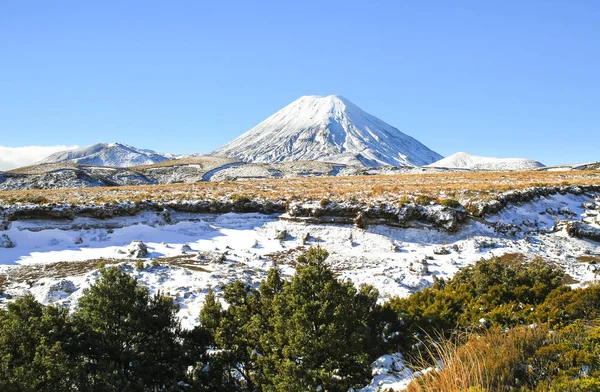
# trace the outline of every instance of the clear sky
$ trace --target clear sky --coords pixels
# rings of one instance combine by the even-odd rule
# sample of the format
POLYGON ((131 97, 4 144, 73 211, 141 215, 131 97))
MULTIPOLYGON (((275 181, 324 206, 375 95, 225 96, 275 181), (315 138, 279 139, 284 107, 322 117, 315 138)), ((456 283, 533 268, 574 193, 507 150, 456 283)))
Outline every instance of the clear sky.
POLYGON ((33 1, 5 0, 0 2, 0 148, 25 146, 87 145, 99 142, 121 142, 171 153, 208 153, 242 133, 302 95, 339 94, 445 156, 460 151, 489 156, 534 158, 548 164, 600 160, 600 0, 565 0, 313 1, 132 1, 33 1))

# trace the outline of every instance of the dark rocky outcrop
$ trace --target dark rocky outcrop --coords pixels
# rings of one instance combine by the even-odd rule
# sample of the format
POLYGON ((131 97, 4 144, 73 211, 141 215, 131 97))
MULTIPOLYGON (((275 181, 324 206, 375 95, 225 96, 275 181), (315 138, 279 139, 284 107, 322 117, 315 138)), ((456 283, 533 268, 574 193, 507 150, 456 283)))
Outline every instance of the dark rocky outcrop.
POLYGON ((561 222, 558 226, 563 226, 569 236, 577 238, 588 239, 593 241, 600 242, 600 229, 591 226, 583 222, 577 221, 570 221, 568 222, 561 222))
POLYGON ((331 223, 354 224, 358 227, 365 228, 371 225, 381 224, 402 227, 407 227, 416 222, 427 224, 449 231, 457 231, 468 218, 466 211, 462 207, 456 208, 438 205, 423 206, 413 203, 406 204, 399 208, 393 205, 383 204, 376 206, 371 206, 364 204, 354 204, 349 202, 339 203, 332 202, 317 204, 309 204, 298 202, 294 202, 289 205, 285 219, 292 220, 299 220, 320 223, 331 223))

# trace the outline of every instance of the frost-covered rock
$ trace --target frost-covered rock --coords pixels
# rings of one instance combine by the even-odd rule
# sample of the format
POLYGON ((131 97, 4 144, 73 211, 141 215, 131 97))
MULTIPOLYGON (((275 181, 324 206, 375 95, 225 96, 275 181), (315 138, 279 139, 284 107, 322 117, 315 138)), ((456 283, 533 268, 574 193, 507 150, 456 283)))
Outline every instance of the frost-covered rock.
POLYGON ((6 234, 2 234, 1 236, 0 234, 0 248, 12 248, 15 246, 11 239, 6 234))
POLYGON ((429 273, 429 270, 425 260, 420 261, 412 263, 409 266, 409 270, 418 276, 423 276, 429 273))
POLYGON ((433 205, 425 207, 426 213, 426 221, 432 222, 437 226, 449 231, 456 231, 460 228, 462 223, 466 221, 467 217, 466 211, 462 208, 454 208, 437 205, 433 205))
POLYGON ((82 237, 76 237, 74 241, 74 244, 78 245, 83 243, 83 241, 82 237))
POLYGON ((449 249, 445 247, 441 246, 440 246, 433 249, 433 253, 436 255, 447 255, 451 253, 449 249))
POLYGON ((494 248, 498 245, 497 244, 494 240, 490 239, 478 239, 474 241, 474 245, 475 249, 480 250, 490 248, 494 248))
POLYGON ((510 223, 506 223, 499 221, 494 224, 494 231, 497 233, 507 235, 514 236, 521 231, 521 228, 514 224, 510 223))
POLYGON ((274 238, 282 241, 287 239, 289 235, 288 231, 284 229, 282 230, 277 229, 274 234, 274 238))
POLYGON ((41 302, 46 304, 58 301, 67 297, 77 290, 77 288, 73 282, 69 280, 63 279, 59 281, 45 287, 42 294, 41 302))
POLYGON ((148 254, 148 249, 146 245, 141 241, 137 240, 134 240, 129 244, 127 249, 130 256, 134 258, 143 258, 147 256, 148 254))
POLYGON ((359 390, 358 392, 371 392, 386 391, 390 390, 395 391, 405 390, 412 380, 414 376, 413 372, 406 365, 400 353, 395 353, 382 356, 371 364, 373 378, 370 384, 359 390))
POLYGON ((570 221, 565 224, 563 223, 567 233, 572 237, 589 239, 600 243, 600 229, 594 227, 587 224, 583 222, 577 221, 570 221))
POLYGON ((357 214, 358 215, 354 218, 354 222, 353 222, 358 228, 365 229, 367 226, 367 220, 364 213, 362 211, 357 214))
POLYGON ((560 213, 558 214, 570 216, 574 215, 576 214, 572 212, 569 207, 561 207, 558 212, 560 213))
POLYGON ((585 201, 582 203, 582 207, 586 210, 594 210, 598 208, 598 206, 595 202, 589 201, 585 201))
POLYGON ((189 244, 185 244, 181 246, 181 252, 184 253, 192 252, 193 250, 190 246, 189 244))
POLYGON ((220 264, 224 263, 227 259, 226 253, 222 253, 213 251, 200 251, 194 258, 195 260, 200 261, 208 262, 209 263, 220 264))

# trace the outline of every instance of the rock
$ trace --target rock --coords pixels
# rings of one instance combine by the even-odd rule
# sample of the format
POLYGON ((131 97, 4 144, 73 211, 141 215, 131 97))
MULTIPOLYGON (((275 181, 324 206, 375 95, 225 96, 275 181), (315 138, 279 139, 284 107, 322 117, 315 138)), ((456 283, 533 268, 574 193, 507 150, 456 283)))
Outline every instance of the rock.
POLYGON ((288 234, 287 230, 283 229, 284 230, 276 230, 275 233, 274 238, 279 240, 283 241, 287 239, 289 234, 288 234))
POLYGON ((455 232, 460 228, 462 223, 466 221, 467 218, 467 214, 463 207, 457 208, 445 207, 437 205, 433 205, 425 208, 425 220, 432 223, 437 227, 439 227, 451 232, 455 232))
POLYGON ((451 253, 446 247, 441 246, 433 249, 433 253, 436 255, 447 255, 451 253))
POLYGON ((166 209, 165 209, 159 214, 161 215, 163 219, 165 224, 170 224, 172 223, 172 219, 170 210, 166 209))
POLYGON ((2 234, 1 236, 0 234, 0 248, 13 248, 15 245, 10 238, 6 234, 2 234))
POLYGON ((214 263, 221 264, 225 262, 227 260, 226 255, 227 254, 223 253, 214 259, 213 260, 214 263))
POLYGON ((308 232, 303 235, 302 240, 303 244, 305 245, 311 240, 311 236, 308 232))
POLYGON ((1 220, 3 221, 0 221, 0 231, 4 231, 9 229, 10 225, 10 222, 5 220, 1 220))
POLYGON ((460 252, 460 248, 457 244, 453 244, 451 248, 456 252, 458 252, 456 253, 460 252))
POLYGON ((353 222, 357 227, 362 229, 366 229, 367 225, 367 221, 364 213, 362 211, 358 213, 354 219, 353 222))
POLYGON ((582 207, 587 210, 595 210, 597 207, 596 203, 588 201, 584 201, 582 204, 582 207))
POLYGON ((492 240, 486 239, 479 239, 481 240, 476 240, 474 245, 475 247, 475 249, 479 250, 489 248, 495 248, 497 244, 492 240))
POLYGON ((129 244, 127 249, 130 256, 134 258, 143 258, 147 256, 148 255, 148 251, 147 247, 143 242, 138 240, 134 240, 129 244))
POLYGON ((418 276, 422 276, 428 274, 429 272, 428 266, 425 263, 419 262, 415 263, 411 263, 409 266, 409 270, 416 274, 418 276))
POLYGON ((559 210, 559 214, 564 215, 576 215, 567 207, 561 207, 559 210))
POLYGON ((78 245, 83 243, 83 241, 82 237, 77 237, 76 239, 75 237, 74 244, 78 245))
POLYGON ((215 252, 209 251, 200 251, 194 258, 195 260, 208 262, 217 264, 221 264, 225 262, 227 258, 226 256, 226 252, 224 253, 215 252))
POLYGON ((193 252, 191 251, 193 251, 189 244, 185 244, 181 246, 181 253, 193 252))
POLYGON ((583 222, 575 221, 568 221, 565 226, 564 224, 567 234, 572 237, 588 239, 593 241, 600 242, 600 229, 591 226, 583 222))
POLYGON ((581 188, 577 186, 574 186, 569 188, 569 193, 576 195, 580 195, 584 193, 582 189, 581 188))
POLYGON ((42 302, 45 303, 49 303, 57 301, 69 296, 75 291, 77 290, 77 288, 72 281, 64 279, 59 281, 52 284, 47 287, 47 291, 43 297, 42 302))

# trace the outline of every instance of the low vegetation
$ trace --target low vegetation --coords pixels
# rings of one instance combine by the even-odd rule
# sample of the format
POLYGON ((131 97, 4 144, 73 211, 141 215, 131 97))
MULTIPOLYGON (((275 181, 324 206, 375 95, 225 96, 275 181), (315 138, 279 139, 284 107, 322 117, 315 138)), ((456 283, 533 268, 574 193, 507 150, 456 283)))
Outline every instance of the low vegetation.
POLYGON ((527 263, 518 255, 509 255, 504 257, 481 261, 474 266, 462 270, 452 279, 447 281, 439 280, 433 286, 405 299, 393 299, 385 308, 397 314, 399 334, 395 342, 397 349, 411 357, 416 368, 442 365, 442 370, 430 372, 411 383, 410 391, 600 391, 600 327, 600 286, 594 285, 581 289, 572 289, 562 283, 563 273, 539 259, 527 263))
POLYGON ((209 289, 203 308, 197 310, 201 325, 190 331, 180 329, 176 315, 178 305, 160 293, 151 295, 118 266, 103 267, 100 279, 82 294, 77 311, 70 315, 64 309, 42 306, 30 296, 19 299, 0 312, 0 391, 126 390, 131 391, 346 391, 366 385, 371 377, 369 364, 380 355, 399 350, 415 369, 434 367, 414 379, 408 391, 600 391, 600 286, 572 289, 564 285, 562 272, 541 260, 526 261, 517 254, 483 261, 458 273, 452 280, 437 280, 433 286, 405 299, 396 298, 383 305, 377 305, 377 292, 368 286, 357 288, 350 282, 339 282, 326 262, 327 254, 322 248, 309 248, 296 259, 296 274, 286 282, 275 267, 257 288, 237 280, 222 287, 226 308, 209 289))
POLYGON ((224 182, 204 182, 184 184, 153 185, 46 190, 0 191, 0 204, 11 205, 17 203, 45 204, 49 203, 102 205, 123 202, 133 203, 148 200, 157 202, 230 199, 230 195, 241 195, 253 200, 324 200, 339 201, 355 199, 394 201, 401 204, 417 195, 421 195, 419 202, 439 200, 458 205, 450 200, 457 200, 464 204, 474 199, 485 200, 507 191, 532 187, 555 186, 600 185, 600 171, 575 171, 563 172, 541 171, 529 172, 472 172, 384 175, 337 177, 319 177, 251 180, 224 182))

